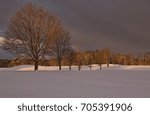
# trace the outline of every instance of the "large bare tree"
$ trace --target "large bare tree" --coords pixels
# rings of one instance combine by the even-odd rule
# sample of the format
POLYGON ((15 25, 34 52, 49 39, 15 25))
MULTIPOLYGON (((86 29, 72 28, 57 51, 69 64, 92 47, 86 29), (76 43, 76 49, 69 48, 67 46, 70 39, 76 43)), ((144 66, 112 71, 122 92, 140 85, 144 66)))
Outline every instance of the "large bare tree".
POLYGON ((59 70, 61 70, 61 67, 62 59, 67 55, 71 48, 71 43, 70 39, 71 41, 71 36, 69 32, 65 30, 61 25, 60 27, 56 28, 54 36, 52 42, 51 48, 53 53, 52 53, 53 55, 57 60, 59 66, 59 70))
POLYGON ((37 70, 38 68, 38 64, 45 56, 46 52, 48 52, 50 43, 51 43, 53 37, 55 37, 56 29, 57 28, 58 29, 60 25, 61 25, 59 20, 51 13, 47 10, 46 11, 43 7, 31 4, 26 4, 22 9, 18 10, 16 14, 12 17, 11 18, 7 29, 5 33, 5 40, 3 46, 4 49, 18 56, 25 57, 23 58, 31 59, 34 63, 35 68, 33 69, 37 70))

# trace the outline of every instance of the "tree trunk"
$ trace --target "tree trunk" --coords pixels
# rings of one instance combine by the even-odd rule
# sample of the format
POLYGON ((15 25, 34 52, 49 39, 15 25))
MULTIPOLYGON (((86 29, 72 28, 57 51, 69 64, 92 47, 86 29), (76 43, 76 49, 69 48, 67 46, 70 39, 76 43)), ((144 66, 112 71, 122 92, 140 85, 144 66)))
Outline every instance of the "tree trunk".
POLYGON ((92 70, 92 65, 88 66, 90 67, 90 70, 92 70))
POLYGON ((78 65, 78 69, 80 72, 81 68, 81 65, 78 65))
POLYGON ((34 64, 34 71, 38 70, 38 61, 35 61, 34 64))
POLYGON ((102 68, 102 64, 99 64, 100 68, 101 71, 102 68))
POLYGON ((61 67, 61 60, 58 61, 59 66, 59 70, 63 69, 61 67))
POLYGON ((69 65, 69 69, 71 72, 71 65, 69 65))
POLYGON ((109 61, 107 59, 106 64, 107 62, 107 67, 109 67, 109 61))

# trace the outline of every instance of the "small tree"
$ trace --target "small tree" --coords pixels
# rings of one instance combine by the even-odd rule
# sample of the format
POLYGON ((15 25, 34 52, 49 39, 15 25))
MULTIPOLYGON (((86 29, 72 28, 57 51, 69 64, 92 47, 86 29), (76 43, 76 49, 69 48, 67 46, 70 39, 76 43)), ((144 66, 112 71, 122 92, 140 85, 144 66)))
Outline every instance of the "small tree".
POLYGON ((99 65, 100 71, 102 69, 102 65, 103 53, 102 51, 96 50, 95 53, 95 59, 96 63, 99 65))
POLYGON ((76 55, 76 62, 78 66, 78 70, 80 71, 83 64, 83 56, 81 52, 77 52, 76 55))
POLYGON ((67 54, 65 58, 66 58, 67 62, 69 65, 69 70, 71 70, 71 66, 73 65, 75 58, 75 51, 72 49, 70 49, 67 54))
POLYGON ((86 65, 91 69, 89 70, 92 70, 92 66, 93 58, 93 54, 92 56, 93 52, 91 51, 84 51, 86 52, 82 52, 82 56, 83 60, 82 58, 83 62, 83 63, 81 64, 86 65))
POLYGON ((102 55, 103 59, 107 65, 108 68, 109 66, 111 54, 110 50, 107 48, 106 48, 102 50, 102 55))
POLYGON ((56 31, 55 35, 52 40, 52 44, 51 48, 52 48, 53 55, 57 60, 59 66, 59 70, 61 70, 61 64, 62 60, 68 52, 69 50, 70 52, 71 46, 71 41, 70 43, 71 37, 70 33, 64 30, 63 27, 58 27, 57 29, 56 27, 56 31))
POLYGON ((150 52, 145 52, 147 53, 144 53, 145 65, 150 65, 150 52))
POLYGON ((27 4, 21 9, 12 17, 11 18, 7 29, 5 33, 5 40, 2 48, 20 57, 31 59, 34 63, 34 70, 37 70, 39 62, 45 57, 46 51, 47 53, 49 49, 48 48, 51 42, 52 37, 56 36, 55 35, 55 28, 58 28, 60 25, 60 23, 56 17, 52 14, 46 10, 42 7, 31 4, 27 4))
POLYGON ((92 69, 92 64, 93 58, 92 53, 89 53, 88 58, 88 64, 90 68, 91 71, 92 69))

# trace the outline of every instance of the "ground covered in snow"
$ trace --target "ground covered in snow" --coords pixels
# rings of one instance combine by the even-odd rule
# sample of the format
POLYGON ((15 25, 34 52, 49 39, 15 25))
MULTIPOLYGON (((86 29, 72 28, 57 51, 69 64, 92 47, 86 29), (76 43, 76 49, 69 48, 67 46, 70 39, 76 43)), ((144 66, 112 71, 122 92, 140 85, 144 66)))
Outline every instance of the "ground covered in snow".
POLYGON ((40 66, 39 71, 33 72, 33 66, 27 65, 25 66, 20 66, 9 68, 0 68, 0 97, 10 97, 17 98, 21 97, 26 98, 33 98, 31 97, 38 98, 46 98, 44 97, 53 98, 58 98, 56 97, 63 98, 104 98, 109 97, 107 98, 113 97, 118 98, 122 97, 124 98, 128 97, 133 98, 142 98, 146 97, 150 98, 150 66, 126 66, 112 65, 108 68, 104 66, 102 70, 99 70, 99 67, 97 65, 93 65, 91 72, 89 67, 85 66, 83 67, 81 71, 77 71, 77 67, 73 66, 73 71, 69 71, 67 67, 63 67, 63 71, 58 71, 58 67, 41 67, 40 66))

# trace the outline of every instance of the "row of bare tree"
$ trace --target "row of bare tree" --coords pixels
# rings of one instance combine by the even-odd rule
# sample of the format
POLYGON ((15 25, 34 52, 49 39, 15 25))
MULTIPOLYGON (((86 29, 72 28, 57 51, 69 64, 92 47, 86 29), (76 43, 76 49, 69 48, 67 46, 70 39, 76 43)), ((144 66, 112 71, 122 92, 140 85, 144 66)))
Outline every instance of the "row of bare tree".
MULTIPOLYGON (((99 65, 100 70, 102 69, 102 65, 105 64, 109 67, 109 64, 129 65, 150 65, 150 53, 144 53, 137 56, 135 56, 127 54, 123 54, 119 53, 115 54, 111 53, 110 49, 106 48, 104 48, 104 49, 92 51, 77 51, 72 49, 67 52, 63 57, 62 59, 61 57, 61 62, 59 62, 56 56, 54 56, 49 59, 45 59, 41 60, 39 64, 41 65, 48 66, 55 66, 60 65, 59 70, 61 67, 61 65, 65 66, 69 66, 69 70, 71 70, 72 65, 78 66, 78 70, 81 70, 83 65, 87 65, 91 70, 93 66, 98 65, 99 65), (60 63, 62 64, 59 64, 60 63)), ((21 58, 15 58, 15 59, 11 61, 10 66, 20 65, 29 64, 33 64, 32 60, 21 58)))
POLYGON ((123 54, 119 53, 115 54, 111 53, 110 49, 106 48, 104 48, 104 49, 92 51, 88 51, 76 52, 72 53, 67 57, 64 59, 66 63, 64 64, 69 65, 71 66, 72 64, 77 65, 78 65, 78 69, 80 70, 83 64, 84 65, 88 65, 91 69, 93 64, 98 64, 101 70, 102 68, 102 64, 106 64, 108 68, 109 66, 109 64, 113 64, 126 65, 150 65, 150 52, 144 53, 137 56, 135 56, 128 54, 123 54))

